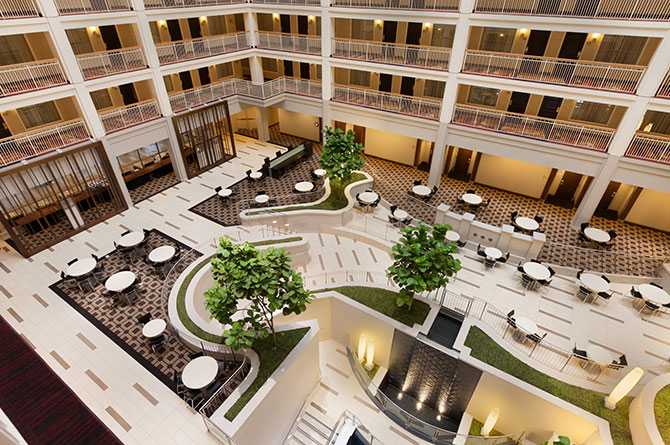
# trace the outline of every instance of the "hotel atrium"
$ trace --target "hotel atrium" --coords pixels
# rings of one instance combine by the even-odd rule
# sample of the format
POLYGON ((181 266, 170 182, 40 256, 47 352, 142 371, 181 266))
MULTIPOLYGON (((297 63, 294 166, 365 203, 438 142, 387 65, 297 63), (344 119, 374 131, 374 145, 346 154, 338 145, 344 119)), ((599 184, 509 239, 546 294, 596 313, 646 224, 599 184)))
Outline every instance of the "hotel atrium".
POLYGON ((0 403, 0 444, 321 445, 480 444, 670 445, 670 1, 643 0, 0 0, 0 403))

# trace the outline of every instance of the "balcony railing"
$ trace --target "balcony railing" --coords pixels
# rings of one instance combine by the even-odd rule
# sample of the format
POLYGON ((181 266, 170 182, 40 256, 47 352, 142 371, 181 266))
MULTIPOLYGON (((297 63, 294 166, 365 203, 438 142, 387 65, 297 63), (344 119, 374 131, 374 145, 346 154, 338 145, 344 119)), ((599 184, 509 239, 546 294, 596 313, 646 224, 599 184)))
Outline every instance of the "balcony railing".
POLYGON ((459 0, 334 0, 331 5, 338 7, 352 7, 367 8, 390 9, 419 10, 454 11, 458 11, 459 4, 459 0))
POLYGON ((157 44, 156 47, 160 64, 162 65, 212 56, 250 48, 248 34, 248 32, 237 33, 187 40, 157 44))
POLYGON ((162 117, 156 99, 150 99, 144 101, 110 110, 100 112, 99 115, 106 132, 109 133, 150 121, 162 117))
POLYGON ((652 134, 644 132, 638 132, 634 137, 626 151, 625 156, 633 158, 657 162, 666 164, 670 164, 670 137, 652 134))
POLYGON ((334 57, 397 65, 421 67, 440 70, 447 70, 450 56, 450 49, 448 48, 374 42, 361 40, 334 38, 333 42, 332 51, 334 57))
POLYGON ((292 5, 315 6, 320 6, 320 0, 252 0, 251 3, 270 4, 277 4, 292 5))
POLYGON ((355 88, 347 86, 334 85, 332 100, 334 101, 386 111, 433 120, 438 120, 440 115, 441 101, 376 91, 362 88, 355 88))
POLYGON ((83 76, 87 80, 146 68, 147 66, 141 47, 131 47, 121 49, 84 54, 75 56, 83 76))
POLYGON ((58 59, 51 59, 12 65, 0 66, 0 95, 2 97, 25 92, 38 90, 68 83, 58 59))
POLYGON ((132 10, 129 0, 54 0, 57 9, 60 15, 68 15, 107 12, 115 12, 132 10))
POLYGON ((634 93, 641 78, 646 68, 642 66, 611 64, 591 61, 576 61, 544 57, 516 55, 507 53, 501 53, 467 50, 462 71, 470 73, 509 78, 598 89, 634 93))
POLYGON ((175 112, 195 107, 233 95, 238 94, 264 100, 281 93, 288 93, 313 97, 321 97, 321 82, 285 77, 281 77, 258 85, 242 79, 230 79, 204 86, 170 94, 170 105, 175 112))
POLYGON ((245 3, 245 0, 144 0, 145 9, 179 8, 194 7, 205 7, 221 5, 238 4, 245 3))
POLYGON ((25 159, 89 140, 90 136, 82 118, 60 123, 47 127, 5 138, 0 141, 0 166, 2 166, 25 159))
POLYGON ((0 19, 9 19, 24 18, 37 17, 41 16, 39 8, 34 0, 0 0, 0 19))
POLYGON ((646 20, 670 20, 670 2, 655 0, 587 0, 583 1, 565 0, 475 0, 474 12, 487 13, 497 13, 521 15, 584 17, 613 19, 646 20))
POLYGON ((452 119, 452 123, 504 133, 563 144, 603 152, 607 151, 615 130, 601 127, 527 116, 521 114, 505 112, 473 106, 456 105, 452 119))
POLYGON ((670 70, 666 75, 660 86, 658 92, 657 90, 656 96, 666 98, 670 98, 670 70))
POLYGON ((258 38, 258 48, 277 50, 292 52, 314 54, 321 55, 321 38, 317 36, 297 35, 293 34, 272 32, 262 31, 257 32, 258 38))

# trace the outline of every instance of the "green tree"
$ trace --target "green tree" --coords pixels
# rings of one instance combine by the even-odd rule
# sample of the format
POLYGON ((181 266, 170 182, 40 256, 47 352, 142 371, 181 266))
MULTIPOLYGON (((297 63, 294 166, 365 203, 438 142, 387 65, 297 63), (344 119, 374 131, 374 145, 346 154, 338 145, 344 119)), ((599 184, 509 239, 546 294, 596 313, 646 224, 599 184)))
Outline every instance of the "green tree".
POLYGON ((273 313, 281 309, 284 315, 298 314, 306 310, 306 305, 312 301, 312 294, 304 288, 301 274, 290 268, 290 258, 283 248, 279 249, 271 247, 264 251, 259 250, 247 243, 241 245, 233 244, 229 238, 220 238, 219 247, 211 262, 211 268, 215 282, 205 294, 205 306, 210 312, 212 317, 224 325, 231 327, 223 333, 226 337, 225 343, 234 349, 249 348, 253 345, 254 340, 266 338, 272 333, 275 348, 277 344, 273 313))
POLYGON ((444 286, 448 283, 449 278, 462 268, 460 261, 451 255, 457 251, 456 243, 446 241, 445 234, 451 228, 447 225, 436 224, 431 228, 420 222, 418 227, 412 226, 400 231, 404 233, 399 242, 392 249, 393 264, 388 268, 387 276, 391 278, 401 289, 398 295, 396 302, 399 307, 406 305, 411 309, 415 294, 425 291, 429 292, 444 286))
POLYGON ((350 130, 345 133, 339 128, 326 127, 322 132, 325 137, 325 142, 323 146, 323 153, 319 158, 319 162, 322 168, 326 170, 328 179, 332 181, 336 180, 341 183, 349 180, 353 171, 363 168, 365 160, 360 156, 365 149, 362 144, 354 142, 355 136, 354 132, 350 130))

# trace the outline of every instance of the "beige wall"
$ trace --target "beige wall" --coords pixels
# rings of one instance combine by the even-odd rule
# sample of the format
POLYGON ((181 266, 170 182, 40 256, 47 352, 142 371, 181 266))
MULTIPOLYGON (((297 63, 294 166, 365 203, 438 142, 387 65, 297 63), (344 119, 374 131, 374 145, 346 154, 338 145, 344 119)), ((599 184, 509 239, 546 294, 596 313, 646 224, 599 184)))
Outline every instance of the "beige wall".
POLYGON ((536 198, 540 197, 552 168, 482 153, 475 181, 482 184, 536 198))
POLYGON ((639 196, 625 220, 629 222, 670 232, 670 193, 666 193, 649 189, 644 189, 639 196))
POLYGON ((305 114, 279 109, 278 114, 278 119, 281 132, 291 135, 314 141, 318 141, 320 138, 320 133, 319 118, 317 117, 305 114))
POLYGON ((23 34, 29 46, 35 60, 41 60, 53 58, 57 58, 56 53, 51 43, 51 40, 46 32, 38 33, 23 34))
POLYGON ((415 156, 416 146, 416 139, 369 128, 366 128, 365 142, 366 154, 408 165, 413 165, 415 156))

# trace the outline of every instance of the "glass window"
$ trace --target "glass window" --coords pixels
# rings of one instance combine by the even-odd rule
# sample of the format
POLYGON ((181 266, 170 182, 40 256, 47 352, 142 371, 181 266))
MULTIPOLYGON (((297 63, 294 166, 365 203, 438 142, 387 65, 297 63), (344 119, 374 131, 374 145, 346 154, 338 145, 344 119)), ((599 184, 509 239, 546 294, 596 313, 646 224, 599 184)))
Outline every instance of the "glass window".
POLYGON ((100 110, 112 107, 113 105, 111 98, 107 90, 103 89, 104 90, 92 91, 90 94, 94 104, 96 110, 100 110))
POLYGON ((117 157, 118 162, 122 172, 124 176, 133 172, 138 171, 142 169, 142 165, 140 160, 140 156, 137 150, 134 150, 127 153, 125 153, 117 157))
POLYGON ((374 21, 370 20, 364 20, 352 19, 352 27, 351 36, 353 39, 366 40, 373 40, 374 26, 374 21))
POLYGON ((264 71, 277 72, 277 63, 276 59, 264 58, 262 58, 262 67, 264 71))
POLYGON ((607 124, 613 110, 613 105, 591 102, 577 101, 570 117, 571 120, 575 120, 601 124, 607 124))
POLYGON ((370 74, 369 72, 354 70, 349 70, 349 81, 351 85, 363 86, 368 87, 370 86, 370 74))
POLYGON ((209 16, 207 22, 208 27, 210 35, 221 35, 227 33, 227 27, 226 23, 225 16, 209 16))
POLYGON ((17 109, 17 111, 25 127, 30 128, 46 125, 61 120, 60 115, 53 101, 43 103, 17 109))
POLYGON ((514 29, 502 28, 490 28, 488 27, 484 29, 479 50, 485 51, 502 52, 507 53, 511 51, 512 46, 516 32, 514 29))
POLYGON ((0 36, 0 65, 9 65, 29 62, 35 60, 23 34, 14 34, 16 35, 0 36))
POLYGON ((76 29, 66 29, 66 34, 75 55, 84 54, 93 52, 93 48, 88 36, 87 32, 85 28, 80 28, 76 29))
POLYGON ((595 58, 596 61, 625 64, 635 65, 646 43, 647 38, 634 36, 610 35, 604 35, 597 54, 595 58))
POLYGON ((431 46, 441 47, 446 48, 451 48, 453 44, 454 35, 455 31, 455 27, 446 25, 438 24, 434 24, 433 31, 431 39, 431 46))
POLYGON ((640 126, 639 130, 661 134, 670 135, 670 113, 666 113, 657 111, 647 111, 640 126))
POLYGON ((482 105, 492 107, 496 106, 499 93, 498 89, 489 88, 483 87, 471 86, 469 90, 467 101, 468 103, 482 105))
POLYGON ((273 19, 271 14, 262 13, 258 13, 257 16, 258 23, 258 27, 260 31, 274 31, 274 26, 273 19))
POLYGON ((225 63, 216 65, 216 70, 217 78, 222 79, 220 78, 225 78, 233 75, 233 71, 232 62, 227 62, 229 63, 225 63))
POLYGON ((244 31, 245 29, 244 18, 242 14, 236 14, 234 15, 234 19, 236 30, 237 31, 244 31))
POLYGON ((444 95, 445 83, 440 81, 430 80, 425 80, 424 95, 430 97, 438 98, 442 99, 444 95))

